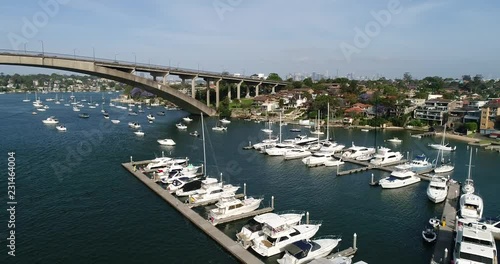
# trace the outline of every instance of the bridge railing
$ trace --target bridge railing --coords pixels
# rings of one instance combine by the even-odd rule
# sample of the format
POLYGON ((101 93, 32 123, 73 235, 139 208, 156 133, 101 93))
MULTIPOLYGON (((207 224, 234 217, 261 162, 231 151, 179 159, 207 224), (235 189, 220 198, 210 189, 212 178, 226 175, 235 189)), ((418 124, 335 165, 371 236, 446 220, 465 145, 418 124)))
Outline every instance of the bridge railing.
POLYGON ((25 50, 16 50, 0 49, 0 54, 9 55, 18 55, 45 58, 56 58, 63 59, 84 61, 107 64, 112 64, 123 67, 134 68, 143 68, 147 70, 152 70, 184 73, 192 75, 206 75, 219 76, 222 78, 240 80, 245 80, 254 82, 261 81, 266 83, 281 84, 284 82, 268 81, 250 76, 235 76, 230 74, 226 75, 219 72, 207 71, 176 67, 166 66, 148 63, 141 63, 126 61, 109 59, 86 56, 57 53, 25 50))

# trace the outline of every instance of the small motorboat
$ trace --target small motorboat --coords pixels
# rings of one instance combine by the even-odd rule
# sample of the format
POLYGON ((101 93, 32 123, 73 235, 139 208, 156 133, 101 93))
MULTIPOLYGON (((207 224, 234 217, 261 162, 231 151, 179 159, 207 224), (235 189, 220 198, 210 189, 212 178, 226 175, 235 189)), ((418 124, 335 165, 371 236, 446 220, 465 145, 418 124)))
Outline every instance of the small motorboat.
POLYGON ((165 112, 163 111, 159 111, 161 112, 157 112, 157 115, 161 116, 165 116, 165 112))
POLYGON ((301 129, 299 128, 293 128, 288 131, 292 132, 301 132, 301 129))
POLYGON ((192 132, 189 133, 190 136, 199 137, 199 133, 196 131, 192 132))
POLYGON ((109 114, 106 113, 104 114, 103 115, 105 119, 109 119, 109 114))
POLYGON ((176 127, 180 130, 186 130, 187 128, 187 126, 181 123, 177 123, 179 124, 176 124, 176 127))
POLYGON ((190 122, 194 120, 189 117, 185 117, 182 119, 186 122, 190 122))
POLYGON ((57 124, 59 123, 58 118, 57 120, 54 116, 50 116, 52 117, 49 117, 41 122, 45 123, 43 124, 57 124))
POLYGON ((137 112, 133 111, 132 111, 128 113, 128 115, 135 116, 139 115, 138 114, 137 112))
POLYGON ((67 131, 67 128, 63 125, 60 125, 56 126, 56 128, 58 131, 65 132, 67 131))
POLYGON ((221 126, 216 126, 211 128, 213 129, 211 130, 218 131, 227 131, 227 127, 221 126))
POLYGON ((138 136, 144 136, 144 132, 140 130, 139 131, 135 131, 134 134, 138 136))
POLYGON ((157 142, 161 145, 169 146, 173 146, 176 145, 175 141, 174 141, 171 139, 158 139, 157 142))
POLYGON ((147 117, 148 120, 151 121, 155 120, 155 118, 152 114, 148 114, 147 117))
POLYGON ((225 118, 224 118, 219 121, 223 124, 228 124, 232 122, 230 121, 225 118))
POLYGON ((433 228, 437 228, 440 224, 440 220, 436 217, 432 217, 434 218, 429 219, 429 223, 433 228))
POLYGON ((32 115, 37 115, 37 112, 32 112, 32 115))
POLYGON ((396 143, 401 143, 402 141, 402 140, 396 137, 390 139, 388 139, 387 142, 396 143))
POLYGON ((152 120, 148 120, 148 124, 149 123, 151 124, 155 122, 152 120))
POLYGON ((120 120, 112 120, 110 121, 114 124, 119 124, 120 122, 120 120))
POLYGON ((273 130, 271 129, 261 129, 262 132, 269 134, 273 133, 273 130))
POLYGON ((87 113, 82 113, 78 115, 80 116, 78 117, 83 118, 88 118, 91 116, 87 113))
POLYGON ((423 240, 429 243, 435 242, 437 238, 437 234, 435 228, 434 228, 431 226, 427 227, 422 231, 422 236, 423 240))
POLYGON ((130 128, 139 129, 140 129, 141 126, 139 126, 141 125, 135 122, 129 122, 128 125, 130 128))
POLYGON ((369 132, 369 129, 361 129, 362 132, 369 132))

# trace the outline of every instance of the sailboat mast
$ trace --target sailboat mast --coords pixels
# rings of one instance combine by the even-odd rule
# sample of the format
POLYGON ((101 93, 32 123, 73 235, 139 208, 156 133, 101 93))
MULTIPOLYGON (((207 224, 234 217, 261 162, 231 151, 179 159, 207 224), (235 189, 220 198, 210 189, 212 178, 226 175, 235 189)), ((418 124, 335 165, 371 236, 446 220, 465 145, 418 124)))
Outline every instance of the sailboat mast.
POLYGON ((318 145, 320 141, 320 132, 319 134, 320 130, 320 110, 318 110, 317 119, 317 123, 316 130, 318 137, 318 145))
POLYGON ((202 131, 203 148, 204 164, 204 168, 203 170, 204 176, 205 178, 207 174, 206 173, 207 167, 206 156, 205 139, 204 126, 203 117, 203 113, 200 113, 201 117, 201 121, 202 127, 201 125, 202 131))
POLYGON ((470 157, 469 162, 468 175, 468 179, 470 179, 471 175, 471 169, 472 165, 471 167, 472 157, 472 146, 470 149, 470 157))
POLYGON ((282 112, 280 112, 279 121, 279 134, 280 132, 279 140, 281 144, 282 141, 282 114, 281 116, 282 112))
POLYGON ((326 129, 327 141, 330 141, 329 134, 329 101, 327 104, 327 120, 326 129))

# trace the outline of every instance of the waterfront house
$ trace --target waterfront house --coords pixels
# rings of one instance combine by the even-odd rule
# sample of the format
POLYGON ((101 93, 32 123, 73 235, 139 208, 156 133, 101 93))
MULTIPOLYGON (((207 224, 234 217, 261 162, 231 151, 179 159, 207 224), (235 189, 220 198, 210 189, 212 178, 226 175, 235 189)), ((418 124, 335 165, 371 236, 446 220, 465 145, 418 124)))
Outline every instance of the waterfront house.
POLYGON ((427 100, 424 105, 418 106, 414 111, 414 118, 417 119, 435 123, 441 125, 445 122, 445 115, 451 110, 455 109, 461 105, 459 102, 445 99, 434 99, 430 100, 427 100))
POLYGON ((480 126, 480 133, 484 135, 487 135, 491 133, 496 131, 495 129, 495 125, 500 118, 500 99, 493 99, 482 107, 481 109, 480 126))

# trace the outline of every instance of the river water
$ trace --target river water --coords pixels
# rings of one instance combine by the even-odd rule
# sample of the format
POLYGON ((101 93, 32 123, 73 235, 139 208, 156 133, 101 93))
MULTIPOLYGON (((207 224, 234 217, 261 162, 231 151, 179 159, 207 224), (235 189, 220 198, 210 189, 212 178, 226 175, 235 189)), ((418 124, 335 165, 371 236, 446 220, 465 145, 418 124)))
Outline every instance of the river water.
MULTIPOLYGON (((236 263, 235 259, 121 167, 122 162, 150 159, 162 154, 189 157, 192 163, 201 163, 203 159, 203 140, 188 135, 189 131, 201 130, 200 117, 194 116, 186 131, 178 131, 175 126, 188 113, 181 111, 166 111, 166 116, 157 116, 153 125, 146 122, 146 113, 166 110, 159 107, 144 111, 137 116, 128 116, 127 111, 107 106, 111 95, 105 94, 106 106, 111 118, 121 120, 121 124, 113 125, 100 114, 101 105, 95 109, 84 108, 80 113, 90 113, 90 118, 82 119, 68 107, 48 102, 50 109, 32 116, 33 107, 31 103, 23 103, 24 95, 0 95, 0 130, 1 168, 7 172, 7 151, 16 152, 16 261, 7 255, 6 244, 2 247, 1 263, 236 263), (67 126, 68 132, 58 132, 54 126, 42 124, 42 120, 53 115, 67 126), (137 120, 145 133, 145 137, 136 137, 126 124, 137 120), (160 146, 155 140, 167 137, 176 140, 177 146, 169 148, 160 146)), ((265 205, 270 205, 270 197, 274 195, 276 211, 301 210, 310 212, 310 219, 324 221, 317 235, 342 235, 341 249, 351 246, 353 233, 357 233, 359 250, 354 259, 371 263, 428 263, 434 248, 422 242, 421 232, 429 218, 441 215, 443 205, 429 202, 426 195, 427 182, 423 182, 400 189, 386 190, 368 185, 372 172, 377 179, 389 174, 375 170, 337 177, 335 168, 307 168, 299 160, 285 161, 279 157, 269 157, 253 151, 244 151, 241 147, 264 137, 260 130, 265 124, 233 119, 226 133, 211 131, 218 119, 206 118, 207 173, 213 177, 222 174, 225 182, 242 185, 247 183, 247 194, 258 196, 265 195, 265 205)), ((425 153, 432 161, 438 152, 426 147, 429 142, 439 142, 439 138, 414 139, 405 131, 363 132, 357 129, 335 128, 332 134, 338 142, 345 144, 389 146, 410 156, 425 153), (404 140, 401 145, 391 145, 384 141, 395 136, 404 140)), ((476 188, 485 202, 484 216, 496 216, 500 214, 498 191, 500 187, 500 154, 480 149, 474 150, 472 173, 476 188)), ((462 182, 467 176, 468 150, 466 143, 450 140, 458 149, 448 156, 456 165, 452 178, 462 182)), ((246 221, 242 220, 220 226, 221 230, 233 237, 246 221)), ((1 195, 4 206, 7 195, 7 173, 2 173, 1 184, 5 193, 1 195)), ((75 95, 80 99, 93 95, 101 103, 101 93, 75 95)), ((292 126, 283 126, 284 138, 295 136, 289 130, 292 126)), ((356 165, 344 164, 339 170, 353 169, 356 165)), ((55 95, 43 93, 42 100, 55 95)), ((264 261, 272 264, 275 257, 264 261)), ((7 220, 2 221, 7 232, 7 220)), ((4 244, 6 235, 2 232, 4 244)), ((273 128, 278 131, 277 123, 273 128)))

